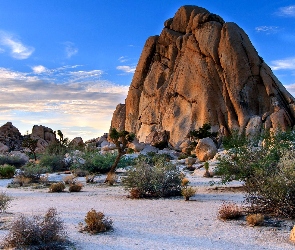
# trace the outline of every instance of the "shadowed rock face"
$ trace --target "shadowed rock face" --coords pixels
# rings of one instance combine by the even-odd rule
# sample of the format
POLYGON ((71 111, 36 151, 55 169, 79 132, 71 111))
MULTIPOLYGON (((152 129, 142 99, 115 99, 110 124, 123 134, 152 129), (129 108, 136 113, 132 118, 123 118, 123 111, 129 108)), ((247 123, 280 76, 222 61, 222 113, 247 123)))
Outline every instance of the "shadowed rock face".
POLYGON ((144 142, 151 132, 165 130, 169 132, 169 143, 176 148, 182 143, 190 130, 197 129, 205 123, 210 123, 214 131, 221 130, 224 134, 237 129, 241 131, 246 129, 254 133, 262 129, 285 129, 294 125, 295 109, 294 98, 290 95, 258 54, 244 31, 236 23, 225 23, 222 18, 202 8, 194 6, 183 6, 177 12, 173 18, 167 20, 160 36, 152 36, 146 41, 129 90, 125 105, 120 105, 114 114, 112 124, 136 134, 139 140, 144 142))

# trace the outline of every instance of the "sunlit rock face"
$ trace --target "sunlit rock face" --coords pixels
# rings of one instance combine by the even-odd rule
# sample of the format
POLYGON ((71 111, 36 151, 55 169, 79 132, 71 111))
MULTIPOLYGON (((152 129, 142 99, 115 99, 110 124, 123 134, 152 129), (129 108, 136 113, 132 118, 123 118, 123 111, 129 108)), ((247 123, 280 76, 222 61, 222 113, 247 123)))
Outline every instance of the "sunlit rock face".
POLYGON ((174 17, 165 21, 161 35, 148 38, 144 47, 139 61, 124 105, 118 107, 114 114, 112 124, 136 134, 140 142, 144 142, 150 133, 164 130, 168 132, 170 145, 176 148, 183 142, 189 131, 200 128, 204 123, 210 123, 214 131, 220 131, 225 134, 233 130, 247 130, 255 134, 263 128, 270 129, 286 129, 294 125, 295 106, 294 98, 290 95, 258 54, 245 32, 235 23, 227 23, 219 16, 211 13, 205 9, 195 6, 183 6, 176 13, 174 17))

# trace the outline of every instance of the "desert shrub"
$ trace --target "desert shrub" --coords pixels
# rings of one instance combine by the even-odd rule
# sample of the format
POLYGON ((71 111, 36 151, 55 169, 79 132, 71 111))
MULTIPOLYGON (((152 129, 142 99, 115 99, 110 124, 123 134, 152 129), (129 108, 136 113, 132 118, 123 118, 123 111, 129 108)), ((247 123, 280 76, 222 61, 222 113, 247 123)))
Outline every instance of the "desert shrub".
POLYGON ((85 176, 86 182, 87 183, 94 183, 94 181, 95 175, 87 175, 85 176))
POLYGON ((231 202, 226 203, 224 202, 220 207, 218 210, 218 218, 222 220, 227 220, 236 219, 240 218, 243 214, 243 212, 242 208, 235 203, 231 203, 231 202))
POLYGON ((19 168, 24 165, 26 164, 26 160, 22 158, 15 156, 7 156, 1 155, 0 158, 0 165, 8 164, 9 165, 13 166, 17 168, 19 168))
POLYGON ((46 213, 44 217, 39 216, 35 216, 31 218, 21 215, 13 222, 8 234, 4 239, 4 244, 2 245, 6 248, 29 249, 65 249, 64 244, 66 241, 66 233, 63 221, 59 218, 57 212, 55 208, 50 208, 46 213))
POLYGON ((222 142, 223 147, 227 150, 237 148, 242 147, 249 144, 249 141, 245 135, 246 134, 240 134, 239 131, 235 130, 234 131, 233 130, 229 136, 223 137, 222 142))
POLYGON ((73 175, 66 175, 68 176, 64 176, 63 179, 64 183, 67 184, 74 184, 75 182, 75 178, 77 178, 73 175))
POLYGON ((96 210, 92 209, 89 211, 88 211, 85 217, 85 220, 86 226, 82 228, 82 231, 86 231, 92 234, 94 234, 107 231, 111 229, 112 229, 112 227, 113 221, 109 218, 105 217, 105 215, 101 212, 97 212, 96 210))
POLYGON ((158 156, 154 158, 147 156, 141 156, 136 159, 136 164, 127 171, 127 176, 123 180, 123 184, 127 190, 137 189, 140 194, 139 197, 164 197, 168 196, 179 195, 181 190, 181 175, 179 169, 174 165, 167 161, 166 156, 158 156))
POLYGON ((217 132, 210 132, 211 128, 211 125, 207 123, 205 123, 204 125, 197 130, 193 130, 189 132, 188 136, 191 140, 196 141, 194 140, 202 139, 208 137, 212 138, 212 139, 216 138, 217 134, 217 132))
POLYGON ((82 183, 78 182, 74 182, 76 183, 72 183, 69 188, 69 192, 79 192, 81 191, 83 187, 82 183))
POLYGON ((13 183, 15 184, 19 184, 19 186, 23 186, 30 183, 31 181, 32 183, 32 179, 28 177, 26 177, 22 175, 18 175, 13 179, 13 183))
POLYGON ((2 192, 4 191, 0 192, 0 211, 3 213, 9 208, 12 198, 4 192, 2 192))
POLYGON ((129 191, 129 198, 133 199, 137 199, 142 198, 142 195, 140 191, 136 188, 131 188, 129 191))
POLYGON ((260 214, 251 214, 247 216, 246 219, 248 225, 251 226, 259 226, 263 224, 264 220, 264 215, 260 214))
POLYGON ((61 155, 54 155, 44 154, 40 159, 39 165, 43 167, 49 168, 51 171, 49 172, 56 172, 60 171, 65 170, 65 165, 63 161, 64 157, 61 155))
POLYGON ((295 150, 285 152, 278 163, 279 164, 274 164, 268 168, 259 170, 255 172, 255 175, 248 179, 245 184, 246 192, 246 201, 250 206, 250 212, 269 214, 291 218, 295 218, 295 150))
POLYGON ((74 176, 79 177, 87 177, 85 176, 89 175, 89 171, 88 170, 80 169, 73 169, 72 172, 74 176))
POLYGON ((23 175, 25 177, 32 179, 32 181, 39 181, 41 175, 46 173, 50 172, 50 168, 43 166, 40 165, 35 163, 36 162, 28 162, 26 165, 21 168, 22 172, 21 175, 23 175))
POLYGON ((115 174, 113 173, 108 176, 108 180, 107 184, 111 186, 115 184, 117 182, 118 178, 119 177, 115 174))
POLYGON ((190 197, 194 196, 197 190, 196 188, 188 186, 186 186, 182 188, 181 191, 182 196, 184 197, 186 201, 188 201, 190 197))
MULTIPOLYGON (((117 156, 117 154, 110 153, 102 154, 98 152, 84 152, 81 156, 85 161, 85 163, 83 164, 79 162, 72 164, 71 169, 79 169, 86 170, 91 173, 106 173, 109 171, 117 156)), ((128 157, 121 157, 117 167, 120 168, 124 168, 133 164, 134 160, 132 158, 128 157)))
POLYGON ((15 167, 10 165, 5 164, 1 166, 0 167, 0 177, 3 178, 12 178, 14 175, 15 171, 15 167))
POLYGON ((58 182, 60 183, 52 183, 49 188, 49 192, 63 192, 65 188, 65 186, 63 182, 58 182))

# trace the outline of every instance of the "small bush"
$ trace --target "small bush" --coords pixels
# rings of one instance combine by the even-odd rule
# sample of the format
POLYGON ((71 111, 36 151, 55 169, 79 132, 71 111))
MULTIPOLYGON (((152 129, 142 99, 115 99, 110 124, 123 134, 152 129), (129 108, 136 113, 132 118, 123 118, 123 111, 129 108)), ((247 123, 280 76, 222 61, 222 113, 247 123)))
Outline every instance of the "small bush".
POLYGON ((127 172, 127 176, 123 180, 123 184, 126 190, 130 190, 137 189, 139 193, 139 197, 164 197, 171 196, 180 195, 181 187, 181 174, 178 168, 174 165, 167 161, 166 156, 156 155, 155 157, 143 156, 138 157, 136 161, 136 165, 130 168, 127 172))
POLYGON ((28 249, 65 249, 64 244, 66 241, 66 234, 63 222, 58 216, 57 212, 55 208, 50 208, 46 213, 44 217, 36 216, 30 218, 23 215, 19 216, 13 223, 8 234, 4 239, 3 247, 7 248, 28 249))
POLYGON ((0 177, 3 178, 7 178, 9 179, 13 177, 15 172, 15 167, 10 165, 5 164, 1 166, 0 167, 0 177))
POLYGON ((113 221, 110 219, 105 217, 105 215, 101 212, 96 212, 96 210, 92 209, 87 213, 87 214, 85 217, 85 221, 86 225, 82 230, 82 231, 86 231, 92 234, 94 234, 107 231, 111 229, 112 229, 112 227, 113 221))
POLYGON ((17 168, 21 168, 20 167, 26 164, 26 160, 22 158, 15 156, 7 156, 1 155, 0 158, 0 165, 2 165, 6 164, 11 165, 17 168))
POLYGON ((65 187, 64 183, 60 182, 59 183, 55 183, 51 184, 49 188, 49 192, 63 192, 65 188, 65 187))
POLYGON ((251 226, 259 226, 263 224, 264 220, 264 215, 260 214, 251 214, 247 216, 246 219, 248 225, 251 226))
POLYGON ((31 178, 26 177, 22 175, 19 175, 17 176, 13 179, 13 183, 18 184, 20 185, 18 186, 23 186, 30 183, 32 180, 31 178))
POLYGON ((75 169, 72 171, 75 176, 78 177, 87 177, 85 176, 89 175, 89 171, 87 170, 79 169, 75 169))
POLYGON ((66 175, 68 176, 64 176, 63 179, 64 183, 67 184, 74 184, 75 182, 75 178, 77 178, 73 175, 66 175))
POLYGON ((64 157, 61 155, 54 155, 44 154, 40 159, 40 163, 39 161, 40 166, 45 167, 50 169, 50 172, 56 172, 60 171, 65 170, 65 165, 63 161, 64 157))
POLYGON ((49 167, 45 167, 35 163, 36 162, 30 162, 21 168, 22 170, 22 174, 24 177, 28 177, 28 178, 32 179, 33 182, 37 182, 40 180, 40 176, 43 174, 50 172, 51 169, 49 167))
POLYGON ((129 198, 133 199, 137 199, 142 198, 142 195, 140 191, 136 188, 133 188, 129 190, 129 198))
POLYGON ((184 197, 186 201, 188 201, 190 197, 194 196, 197 190, 197 189, 192 187, 186 186, 187 187, 183 187, 181 191, 182 196, 184 197))
POLYGON ((94 183, 94 181, 95 175, 87 175, 85 176, 86 182, 87 183, 94 183))
POLYGON ((5 193, 7 192, 2 192, 4 191, 0 192, 0 210, 2 213, 7 212, 5 211, 9 208, 12 198, 5 193))
POLYGON ((218 211, 218 218, 222 220, 227 220, 236 219, 240 218, 243 214, 242 208, 236 204, 234 203, 223 203, 220 207, 218 211))
POLYGON ((82 183, 79 182, 71 184, 69 188, 69 192, 80 192, 81 191, 83 187, 82 183))

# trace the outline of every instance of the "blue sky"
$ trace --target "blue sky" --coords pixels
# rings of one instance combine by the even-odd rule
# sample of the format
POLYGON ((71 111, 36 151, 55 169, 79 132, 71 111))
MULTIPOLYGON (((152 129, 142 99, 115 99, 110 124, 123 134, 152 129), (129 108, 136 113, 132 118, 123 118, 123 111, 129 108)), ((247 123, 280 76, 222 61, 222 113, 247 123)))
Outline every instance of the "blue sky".
POLYGON ((193 1, 171 0, 167 1, 115 0, 0 0, 0 125, 10 121, 24 134, 36 124, 47 126, 55 130, 60 129, 69 137, 82 136, 83 140, 97 137, 108 131, 112 114, 117 104, 124 101, 137 63, 146 39, 152 35, 160 34, 165 20, 173 16, 181 5, 197 5, 223 17, 224 21, 237 23, 247 34, 260 55, 272 69, 275 74, 291 93, 295 96, 295 1, 223 1, 203 0, 193 1))

